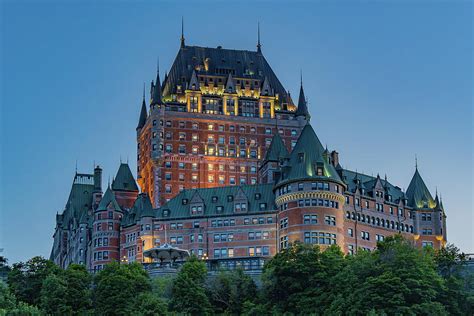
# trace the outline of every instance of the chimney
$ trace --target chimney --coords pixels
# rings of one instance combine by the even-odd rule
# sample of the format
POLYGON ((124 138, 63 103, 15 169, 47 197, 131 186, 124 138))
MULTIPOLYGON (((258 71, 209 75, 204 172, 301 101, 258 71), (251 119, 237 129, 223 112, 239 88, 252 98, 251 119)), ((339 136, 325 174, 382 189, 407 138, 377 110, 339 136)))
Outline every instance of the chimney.
POLYGON ((102 192, 102 184, 101 186, 102 178, 102 168, 101 170, 100 166, 96 166, 94 170, 94 192, 102 192))
POLYGON ((334 151, 332 151, 331 154, 331 161, 334 167, 336 167, 339 163, 339 157, 338 152, 334 151))

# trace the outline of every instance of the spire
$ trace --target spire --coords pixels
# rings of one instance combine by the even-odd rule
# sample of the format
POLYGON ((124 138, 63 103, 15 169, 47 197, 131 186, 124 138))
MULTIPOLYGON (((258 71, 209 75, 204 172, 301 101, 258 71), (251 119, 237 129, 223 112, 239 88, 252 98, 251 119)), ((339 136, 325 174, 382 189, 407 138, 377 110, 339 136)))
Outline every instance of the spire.
POLYGON ((157 61, 157 71, 156 80, 153 87, 153 91, 152 100, 150 105, 157 105, 162 104, 161 96, 162 92, 161 87, 161 82, 159 74, 159 58, 157 61))
POLYGON ((303 116, 307 119, 309 120, 310 119, 310 115, 308 111, 307 104, 304 92, 303 85, 302 72, 301 70, 300 77, 300 90, 298 102, 298 107, 296 112, 296 116, 303 116))
POLYGON ((181 41, 180 47, 183 48, 185 47, 184 29, 184 19, 182 16, 181 27, 181 37, 180 41, 181 41))
POLYGON ((145 125, 147 117, 147 111, 145 97, 145 84, 144 82, 143 92, 143 96, 142 103, 139 120, 136 130, 140 129, 145 125))
POLYGON ((257 52, 260 53, 261 53, 261 49, 260 34, 260 24, 258 21, 258 37, 257 48, 257 52))

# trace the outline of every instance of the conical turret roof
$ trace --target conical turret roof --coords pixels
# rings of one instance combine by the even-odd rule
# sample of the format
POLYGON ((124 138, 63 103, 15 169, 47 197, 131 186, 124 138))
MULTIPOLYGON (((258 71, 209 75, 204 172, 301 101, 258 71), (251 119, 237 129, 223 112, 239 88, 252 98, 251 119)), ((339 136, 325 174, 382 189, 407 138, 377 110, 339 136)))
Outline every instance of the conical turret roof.
POLYGON ((133 208, 136 214, 140 217, 153 217, 155 216, 155 212, 153 208, 150 200, 147 194, 143 193, 137 197, 137 198, 133 206, 133 208))
POLYGON ((114 192, 111 189, 109 185, 104 195, 101 200, 97 209, 98 211, 102 211, 107 210, 107 208, 110 203, 112 203, 114 209, 118 211, 122 211, 121 210, 116 200, 114 192))
POLYGON ((307 104, 302 83, 301 83, 298 102, 298 107, 296 112, 296 116, 303 116, 308 119, 310 118, 310 115, 307 106, 307 104))
POLYGON ((280 159, 288 158, 289 154, 287 149, 282 139, 279 134, 280 133, 276 133, 272 139, 270 146, 266 152, 265 161, 280 161, 280 159))
POLYGON ((162 94, 161 83, 159 74, 159 70, 157 70, 156 80, 154 85, 152 98, 151 105, 157 105, 162 104, 162 94))
POLYGON ((408 201, 408 205, 417 208, 433 208, 435 205, 435 201, 434 201, 417 168, 416 168, 415 172, 408 187, 406 191, 406 196, 408 201))
POLYGON ((147 117, 147 111, 145 99, 144 97, 143 99, 140 114, 139 121, 137 127, 137 129, 140 129, 145 125, 147 117))
POLYGON ((303 129, 295 147, 291 153, 289 160, 289 170, 284 173, 281 182, 310 179, 317 179, 328 178, 343 183, 333 165, 324 159, 323 154, 325 150, 310 124, 307 124, 303 129), (317 167, 323 167, 323 175, 318 177, 317 173, 317 167))
POLYGON ((138 191, 138 187, 131 171, 127 163, 121 163, 116 176, 112 183, 112 189, 115 191, 138 191))

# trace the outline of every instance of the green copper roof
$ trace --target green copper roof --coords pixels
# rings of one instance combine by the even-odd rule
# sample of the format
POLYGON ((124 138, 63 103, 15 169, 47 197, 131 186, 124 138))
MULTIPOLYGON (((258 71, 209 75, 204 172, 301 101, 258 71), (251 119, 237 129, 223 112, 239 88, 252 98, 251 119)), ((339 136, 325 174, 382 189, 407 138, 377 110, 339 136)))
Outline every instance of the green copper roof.
POLYGON ((330 179, 343 183, 334 167, 328 160, 323 157, 323 154, 325 150, 310 124, 307 124, 303 129, 295 147, 294 148, 291 153, 288 165, 283 172, 281 182, 286 182, 298 180, 315 179, 330 179), (317 167, 319 166, 323 167, 323 176, 317 176, 317 167))
POLYGON ((93 180, 93 174, 77 174, 76 172, 73 182, 69 196, 63 213, 60 217, 60 221, 58 224, 68 227, 70 223, 74 222, 78 222, 83 214, 88 212, 91 206, 92 197, 92 193, 94 189, 93 180))
POLYGON ((143 98, 140 115, 138 125, 137 124, 137 129, 139 129, 143 127, 145 125, 147 117, 147 111, 145 99, 143 98))
MULTIPOLYGON (((345 169, 340 170, 343 180, 347 186, 347 191, 354 193, 357 188, 364 189, 368 192, 368 191, 372 191, 377 181, 377 177, 370 176, 362 173, 345 169), (357 180, 359 180, 360 184, 358 187, 357 180)), ((393 201, 398 201, 404 198, 404 192, 398 187, 385 180, 380 179, 383 186, 388 192, 392 197, 393 201)))
POLYGON ((272 139, 272 141, 269 148, 266 153, 265 160, 268 161, 280 161, 280 159, 289 157, 289 154, 287 149, 284 143, 279 134, 280 133, 276 133, 272 139))
POLYGON ((310 115, 307 106, 306 98, 305 97, 302 83, 301 83, 299 96, 298 103, 298 107, 296 113, 297 116, 303 116, 308 119, 310 118, 310 115))
POLYGON ((115 191, 138 191, 138 187, 135 180, 129 167, 127 163, 121 163, 121 164, 118 171, 116 176, 112 184, 112 190, 115 191))
POLYGON ((136 209, 137 213, 141 217, 154 217, 155 215, 155 211, 147 194, 140 194, 134 204, 133 208, 136 209))
POLYGON ((408 205, 417 208, 431 208, 435 207, 435 202, 432 197, 416 167, 415 173, 407 189, 406 194, 408 201, 408 205))
POLYGON ((98 211, 102 211, 107 210, 108 205, 111 203, 112 203, 114 209, 118 211, 122 211, 121 210, 116 200, 115 195, 112 190, 108 187, 104 195, 101 200, 97 209, 98 211))
POLYGON ((162 218, 182 218, 191 217, 190 207, 196 201, 203 203, 204 207, 203 216, 222 216, 234 214, 234 202, 238 200, 247 200, 247 211, 245 214, 253 215, 266 212, 274 209, 274 201, 275 197, 273 191, 273 184, 259 184, 257 185, 248 185, 207 188, 184 190, 157 210, 157 217, 162 218), (164 210, 169 212, 169 216, 164 216, 164 210), (265 207, 261 206, 263 203, 265 207))
POLYGON ((136 199, 132 208, 127 212, 123 218, 122 222, 122 226, 127 226, 135 224, 140 218, 145 217, 156 217, 156 210, 154 209, 148 196, 146 193, 143 193, 138 195, 137 199, 136 199))

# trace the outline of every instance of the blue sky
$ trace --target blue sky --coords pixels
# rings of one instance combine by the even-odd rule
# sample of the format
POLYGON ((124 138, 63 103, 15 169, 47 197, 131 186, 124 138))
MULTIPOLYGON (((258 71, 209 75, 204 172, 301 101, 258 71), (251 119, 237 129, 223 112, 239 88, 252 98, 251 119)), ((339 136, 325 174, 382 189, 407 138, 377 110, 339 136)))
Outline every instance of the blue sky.
POLYGON ((80 172, 92 172, 94 161, 104 167, 104 182, 117 171, 120 160, 129 160, 132 170, 136 170, 135 133, 144 81, 148 84, 155 77, 156 61, 159 55, 162 71, 169 69, 178 50, 181 16, 185 19, 186 44, 193 45, 255 50, 257 21, 261 23, 263 53, 284 85, 296 98, 299 86, 299 74, 302 69, 313 125, 321 141, 339 152, 343 166, 370 174, 387 174, 389 181, 406 189, 413 174, 416 153, 420 172, 432 193, 441 192, 448 217, 448 239, 467 252, 474 252, 473 221, 473 110, 473 46, 472 3, 456 1, 363 1, 277 2, 241 1, 230 5, 225 2, 120 1, 82 2, 3 1, 1 5, 1 188, 0 246, 11 263, 37 255, 49 256, 56 212, 63 210, 72 182, 76 161, 80 172))

